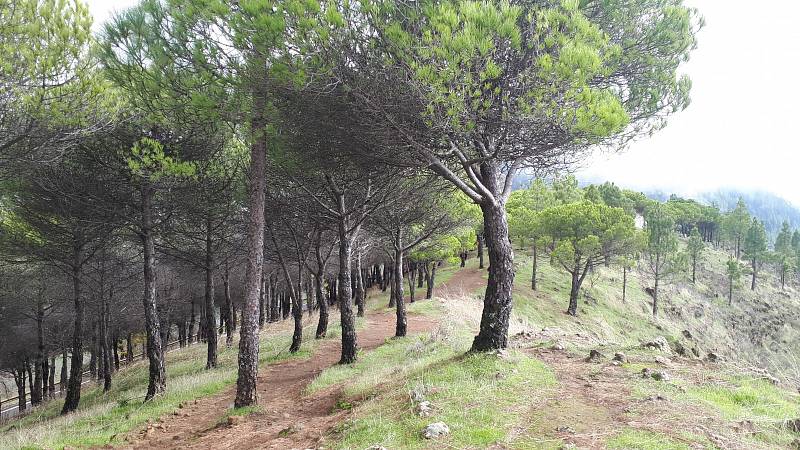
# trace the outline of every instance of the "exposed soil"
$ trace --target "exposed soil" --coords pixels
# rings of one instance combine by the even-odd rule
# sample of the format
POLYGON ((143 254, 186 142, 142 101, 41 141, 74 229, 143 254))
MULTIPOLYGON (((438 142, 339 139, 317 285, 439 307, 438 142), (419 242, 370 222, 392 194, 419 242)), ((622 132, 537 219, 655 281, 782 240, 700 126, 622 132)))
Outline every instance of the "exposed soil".
MULTIPOLYGON (((142 449, 260 449, 264 448, 303 449, 316 447, 329 430, 344 419, 347 412, 335 409, 342 389, 337 386, 309 395, 303 395, 304 388, 322 371, 338 362, 340 355, 340 344, 338 340, 331 340, 320 343, 310 359, 285 361, 268 365, 259 374, 259 405, 264 411, 249 416, 234 418, 232 423, 221 419, 231 407, 235 392, 232 387, 217 395, 201 399, 128 438, 132 440, 125 448, 142 449)), ((368 315, 366 327, 358 333, 359 348, 363 351, 377 347, 394 334, 395 318, 392 313, 376 312, 368 315)), ((432 319, 410 314, 408 318, 408 333, 412 334, 430 330, 437 324, 432 319)))

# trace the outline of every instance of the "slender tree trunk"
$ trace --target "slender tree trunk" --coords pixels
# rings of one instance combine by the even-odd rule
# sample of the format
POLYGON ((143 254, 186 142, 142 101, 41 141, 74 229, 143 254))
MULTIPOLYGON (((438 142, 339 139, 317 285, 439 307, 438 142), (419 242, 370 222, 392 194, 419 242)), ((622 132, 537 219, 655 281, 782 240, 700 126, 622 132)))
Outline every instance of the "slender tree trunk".
POLYGON ((84 354, 83 343, 84 303, 82 293, 82 273, 81 269, 83 256, 83 251, 82 246, 75 244, 73 251, 73 263, 72 270, 74 315, 74 319, 69 379, 65 396, 65 402, 61 412, 62 415, 69 413, 77 409, 80 399, 80 391, 82 383, 83 365, 83 354, 84 354))
POLYGON ((425 261, 418 264, 418 269, 420 272, 418 277, 418 281, 417 288, 420 289, 424 287, 424 282, 429 278, 428 271, 428 267, 429 261, 425 261))
POLYGON ((31 387, 31 405, 37 405, 42 402, 43 382, 43 375, 42 370, 45 357, 44 338, 44 311, 41 299, 36 301, 36 318, 37 340, 37 351, 35 361, 35 375, 33 384, 31 387))
POLYGON ((147 183, 143 183, 141 188, 142 216, 141 237, 144 250, 144 291, 143 301, 145 317, 145 328, 147 336, 147 354, 149 362, 149 381, 145 401, 149 400, 166 391, 166 374, 160 328, 160 323, 156 303, 155 246, 153 232, 152 203, 153 189, 147 183))
MULTIPOLYGON (((507 218, 504 205, 486 203, 481 205, 483 213, 486 243, 489 259, 489 275, 486 288, 481 322, 479 334, 475 337, 472 346, 472 351, 484 351, 505 348, 507 343, 509 321, 512 307, 512 290, 515 272, 513 261, 513 249, 509 238, 507 218)), ((489 175, 496 179, 496 174, 489 175)), ((482 168, 482 172, 490 170, 482 168)))
POLYGON ((210 217, 206 219, 205 256, 205 292, 206 322, 206 329, 209 330, 207 342, 207 360, 206 369, 211 369, 217 367, 218 344, 217 323, 215 309, 214 261, 213 254, 212 225, 210 217))
POLYGON ((56 368, 56 359, 54 355, 50 359, 49 365, 48 398, 55 398, 56 386, 55 388, 56 368))
MULTIPOLYGON (((134 348, 133 343, 132 341, 133 337, 132 333, 129 332, 126 339, 127 343, 126 359, 128 364, 132 363, 134 359, 134 348)), ((191 327, 188 332, 191 333, 191 327)), ((191 338, 190 337, 189 342, 191 342, 191 338)))
POLYGON ((537 273, 538 255, 538 251, 536 243, 532 247, 532 269, 531 286, 532 290, 537 291, 537 273))
MULTIPOLYGON (((344 217, 339 220, 338 228, 339 236, 339 264, 338 297, 342 335, 342 348, 340 364, 349 364, 355 362, 357 354, 357 339, 354 315, 352 309, 351 275, 352 237, 348 231, 349 227, 344 217)), ((339 199, 339 211, 345 211, 344 198, 340 194, 339 199)))
POLYGON ((223 277, 224 298, 226 314, 227 318, 225 326, 226 336, 226 346, 229 347, 233 345, 233 332, 235 316, 232 306, 232 302, 230 290, 230 273, 227 260, 225 264, 225 269, 223 277))
POLYGON ((431 299, 433 295, 434 291, 437 262, 434 261, 431 265, 430 269, 427 270, 427 284, 426 299, 431 299))
MULTIPOLYGON (((238 362, 237 390, 234 405, 238 408, 256 404, 258 398, 256 386, 258 371, 259 337, 258 329, 259 301, 261 290, 261 278, 263 267, 263 256, 265 221, 266 157, 267 157, 266 114, 266 87, 261 79, 254 82, 251 127, 253 141, 251 145, 251 157, 248 189, 249 201, 249 212, 247 229, 248 255, 246 269, 245 302, 242 308, 238 362)), ((264 60, 260 55, 256 58, 257 74, 263 72, 264 60)))
POLYGON ((403 297, 403 276, 402 269, 403 265, 402 248, 402 236, 399 231, 396 236, 394 260, 394 290, 396 294, 396 328, 395 337, 401 337, 406 336, 407 330, 407 320, 405 304, 403 297))
POLYGON ((693 258, 692 263, 692 283, 695 283, 696 281, 696 268, 697 262, 696 258, 693 258))
POLYGON ((479 261, 479 269, 484 269, 484 236, 482 232, 477 235, 477 254, 479 261))
POLYGON ((622 299, 623 303, 626 302, 626 296, 627 278, 628 268, 624 266, 623 269, 623 278, 622 295, 622 299))
POLYGON ((65 347, 62 351, 62 363, 60 373, 59 388, 63 393, 67 387, 68 379, 68 356, 65 347))
MULTIPOLYGON (((659 271, 656 271, 654 279, 654 285, 653 304, 653 308, 652 312, 654 317, 657 315, 658 297, 659 286, 660 276, 659 271)), ((658 262, 658 258, 657 256, 657 260, 658 262)))
POLYGON ((102 312, 100 320, 101 320, 101 325, 100 342, 102 349, 102 357, 103 367, 102 376, 103 378, 104 392, 108 392, 111 388, 112 379, 111 376, 111 370, 113 356, 110 351, 109 344, 109 315, 110 311, 108 300, 101 290, 101 306, 102 312))
POLYGON ((410 303, 415 303, 415 290, 417 279, 417 272, 418 270, 416 262, 411 262, 409 268, 409 291, 410 303))
POLYGON ((20 363, 20 365, 13 373, 14 380, 17 387, 18 399, 18 411, 21 415, 27 408, 26 369, 24 363, 20 363))
POLYGON ((733 285, 734 283, 733 281, 733 277, 729 277, 729 305, 732 305, 733 285))
POLYGON ((361 253, 359 249, 356 259, 355 277, 355 301, 357 308, 357 317, 364 317, 365 313, 365 289, 362 275, 361 258, 361 253))
POLYGON ((754 257, 751 261, 752 270, 751 289, 751 290, 755 290, 756 286, 757 268, 757 262, 755 258, 754 257))
POLYGON ((321 271, 314 274, 315 280, 315 287, 317 291, 317 297, 319 312, 318 324, 315 335, 316 339, 321 339, 326 336, 329 317, 329 307, 327 298, 323 294, 322 290, 323 280, 323 275, 321 271))
POLYGON ((572 316, 577 316, 577 309, 579 293, 579 276, 578 272, 579 270, 576 266, 571 274, 571 287, 569 300, 569 304, 568 308, 567 313, 572 316))

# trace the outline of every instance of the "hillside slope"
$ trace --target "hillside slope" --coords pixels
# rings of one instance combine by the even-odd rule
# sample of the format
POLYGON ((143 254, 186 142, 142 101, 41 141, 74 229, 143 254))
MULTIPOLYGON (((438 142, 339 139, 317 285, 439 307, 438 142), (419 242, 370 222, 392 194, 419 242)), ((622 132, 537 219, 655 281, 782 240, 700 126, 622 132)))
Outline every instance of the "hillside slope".
POLYGON ((644 280, 631 273, 626 303, 621 299, 621 275, 615 267, 600 268, 585 283, 577 318, 566 315, 569 278, 542 260, 538 292, 530 290, 530 259, 519 249, 510 348, 498 354, 466 354, 479 323, 486 274, 472 257, 465 268, 443 267, 436 298, 409 304, 411 328, 419 333, 405 338, 390 338, 392 310, 386 309, 386 293, 370 292, 368 319, 359 325, 370 343, 355 365, 334 366, 336 341, 310 342, 299 357, 281 363, 287 331, 283 325, 265 335, 264 395, 258 407, 235 413, 227 408, 233 372, 231 351, 223 351, 223 369, 205 373, 197 361, 202 355, 198 348, 176 352, 170 367, 174 387, 170 396, 147 406, 129 398, 144 383, 143 366, 121 374, 108 397, 91 390, 81 414, 60 420, 49 407, 4 429, 0 448, 56 448, 110 444, 127 448, 215 448, 438 449, 442 448, 537 449, 584 448, 665 449, 755 449, 800 448, 800 398, 795 387, 794 356, 799 349, 792 310, 797 307, 797 293, 792 287, 782 291, 767 279, 755 293, 741 288, 730 307, 722 296, 724 281, 716 270, 727 256, 714 250, 707 253, 697 284, 679 280, 666 286, 662 294, 663 313, 653 319, 644 280), (450 432, 427 440, 422 431, 440 421, 450 432), (756 367, 771 364, 773 375, 756 367), (285 388, 270 382, 285 379, 285 388), (587 360, 592 349, 599 353, 587 360))

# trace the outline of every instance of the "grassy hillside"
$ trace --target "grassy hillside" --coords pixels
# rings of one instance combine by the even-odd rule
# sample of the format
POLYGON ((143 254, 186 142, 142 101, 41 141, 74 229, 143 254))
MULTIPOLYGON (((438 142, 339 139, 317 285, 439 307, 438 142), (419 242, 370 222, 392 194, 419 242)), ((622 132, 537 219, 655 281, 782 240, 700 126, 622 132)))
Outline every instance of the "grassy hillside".
MULTIPOLYGON (((797 300, 792 289, 780 295, 772 282, 753 293, 742 291, 731 307, 721 295, 723 280, 716 270, 727 256, 717 251, 709 251, 698 285, 678 280, 662 291, 663 313, 654 319, 650 311, 651 298, 642 289, 643 282, 635 273, 630 279, 627 302, 621 300, 621 274, 615 268, 601 268, 586 282, 577 319, 564 314, 569 290, 568 277, 546 263, 541 264, 539 291, 530 290, 530 259, 520 251, 517 255, 518 266, 512 325, 512 348, 504 354, 466 355, 480 316, 480 288, 458 289, 457 283, 441 291, 436 303, 416 303, 411 309, 441 318, 441 328, 428 335, 398 339, 367 355, 352 367, 336 367, 322 373, 309 387, 307 394, 339 382, 345 389, 340 404, 352 409, 351 417, 330 436, 327 445, 340 449, 387 448, 615 448, 638 449, 748 448, 796 448, 799 436, 786 427, 787 421, 800 418, 800 398, 788 378, 776 385, 763 373, 747 367, 762 357, 787 356, 778 364, 787 369, 791 346, 770 348, 761 344, 791 339, 791 324, 777 334, 761 333, 762 341, 751 338, 757 324, 793 310, 797 300), (431 441, 421 436, 426 425, 441 421, 448 425, 450 434, 431 441), (663 336, 670 345, 664 352, 644 348, 642 344, 663 336), (766 316, 761 313, 762 296, 779 296, 766 316), (641 377, 644 369, 666 373, 667 381, 641 377), (584 361, 592 348, 603 354, 596 362, 584 361), (430 402, 431 415, 419 416, 422 401, 430 402), (710 351, 724 357, 727 361, 704 361, 710 351), (625 354, 624 364, 611 361, 617 351, 625 354), (731 328, 732 323, 743 324, 753 322, 753 327, 731 328), (686 358, 675 353, 681 347, 686 350, 686 358)), ((471 259, 467 271, 478 277, 486 276, 471 259)))

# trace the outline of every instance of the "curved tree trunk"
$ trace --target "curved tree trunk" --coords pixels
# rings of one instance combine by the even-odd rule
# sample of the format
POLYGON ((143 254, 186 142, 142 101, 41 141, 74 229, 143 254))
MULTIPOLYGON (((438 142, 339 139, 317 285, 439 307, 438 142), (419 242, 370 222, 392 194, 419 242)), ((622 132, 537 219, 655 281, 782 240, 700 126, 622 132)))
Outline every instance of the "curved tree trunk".
POLYGON ((509 237, 507 218, 504 205, 486 203, 481 205, 484 222, 484 232, 489 260, 489 274, 485 293, 479 334, 473 339, 472 351, 484 351, 505 348, 507 343, 509 321, 512 307, 512 293, 515 271, 513 263, 513 250, 509 237))

